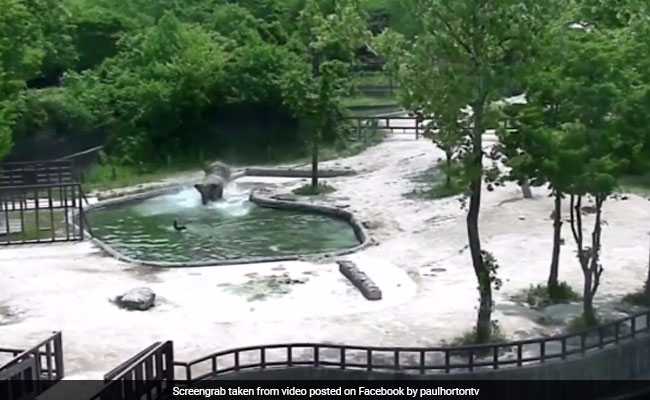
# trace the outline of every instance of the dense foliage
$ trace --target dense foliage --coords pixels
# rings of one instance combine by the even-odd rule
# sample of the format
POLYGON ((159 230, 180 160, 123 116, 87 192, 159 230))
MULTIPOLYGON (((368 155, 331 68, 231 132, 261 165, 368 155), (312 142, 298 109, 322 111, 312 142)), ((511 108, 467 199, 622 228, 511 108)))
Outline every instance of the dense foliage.
MULTIPOLYGON (((2 0, 0 22, 0 158, 10 150, 12 141, 46 131, 64 135, 103 131, 108 137, 108 151, 116 163, 124 164, 162 160, 164 154, 194 154, 214 151, 227 140, 238 141, 231 129, 221 127, 221 116, 234 116, 251 121, 250 113, 263 109, 264 120, 301 120, 306 116, 296 110, 295 96, 286 83, 312 69, 305 34, 330 24, 329 31, 322 29, 315 34, 334 43, 339 49, 324 49, 323 69, 349 80, 349 70, 331 65, 333 61, 352 62, 361 46, 368 19, 379 19, 363 10, 390 10, 391 6, 369 2, 362 11, 355 2, 290 0, 239 1, 221 0, 140 0, 115 2, 106 0, 2 0), (317 7, 322 17, 306 21, 300 16, 317 7)), ((246 146, 267 146, 274 141, 306 141, 297 129, 288 127, 294 134, 269 132, 270 137, 258 137, 246 146)), ((329 96, 338 108, 340 97, 333 92, 329 96)), ((325 140, 334 140, 336 133, 326 134, 325 140)))

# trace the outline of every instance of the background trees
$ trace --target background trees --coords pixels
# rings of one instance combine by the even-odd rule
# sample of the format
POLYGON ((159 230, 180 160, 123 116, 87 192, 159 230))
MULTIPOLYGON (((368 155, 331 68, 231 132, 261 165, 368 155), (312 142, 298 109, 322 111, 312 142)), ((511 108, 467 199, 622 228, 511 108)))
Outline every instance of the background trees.
POLYGON ((285 77, 284 82, 286 102, 296 115, 311 122, 309 140, 311 146, 312 164, 312 191, 318 193, 318 179, 319 145, 323 135, 331 135, 340 119, 341 97, 349 90, 350 80, 350 65, 354 60, 354 52, 368 41, 366 26, 358 10, 353 1, 340 1, 335 4, 333 13, 324 12, 316 0, 308 0, 304 8, 300 13, 296 32, 292 38, 292 43, 303 56, 301 68, 289 72, 285 77))

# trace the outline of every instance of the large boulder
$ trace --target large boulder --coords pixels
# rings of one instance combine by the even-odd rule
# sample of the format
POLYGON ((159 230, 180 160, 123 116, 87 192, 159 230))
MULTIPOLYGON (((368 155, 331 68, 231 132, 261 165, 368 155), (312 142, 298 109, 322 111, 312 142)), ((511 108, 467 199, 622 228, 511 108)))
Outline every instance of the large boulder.
POLYGON ((133 289, 115 298, 115 302, 119 307, 130 310, 146 311, 155 305, 156 294, 149 288, 142 287, 133 289))

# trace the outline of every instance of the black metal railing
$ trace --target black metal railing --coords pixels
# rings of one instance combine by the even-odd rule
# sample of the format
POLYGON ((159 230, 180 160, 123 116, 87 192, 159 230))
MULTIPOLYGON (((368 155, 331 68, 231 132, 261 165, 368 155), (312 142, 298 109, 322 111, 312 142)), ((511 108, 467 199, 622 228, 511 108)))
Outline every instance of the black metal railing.
POLYGON ((38 185, 42 185, 72 183, 77 182, 73 170, 73 161, 69 160, 51 160, 49 161, 11 162, 0 163, 0 187, 9 186, 38 185))
POLYGON ((423 374, 430 373, 446 373, 471 372, 488 369, 493 370, 505 367, 519 367, 556 359, 566 359, 575 355, 581 356, 594 349, 600 349, 626 339, 650 332, 650 311, 646 311, 610 323, 576 333, 509 342, 467 346, 447 347, 393 347, 359 346, 313 343, 279 344, 245 347, 221 351, 189 362, 176 362, 175 366, 191 381, 213 378, 227 373, 278 367, 323 367, 372 371, 393 371, 423 374))
POLYGON ((83 240, 85 220, 82 202, 84 196, 80 183, 57 183, 52 184, 10 186, 0 187, 0 245, 71 241, 83 240))
POLYGON ((46 340, 27 350, 10 349, 0 348, 0 353, 9 354, 13 357, 9 362, 0 367, 0 381, 7 381, 5 385, 0 385, 2 392, 0 398, 10 400, 24 398, 32 398, 42 393, 64 377, 62 338, 61 332, 55 332, 46 340))
POLYGON ((160 398, 174 379, 174 362, 173 345, 171 341, 155 343, 122 364, 104 376, 104 386, 89 400, 128 399, 139 399, 143 398, 152 399, 160 398))

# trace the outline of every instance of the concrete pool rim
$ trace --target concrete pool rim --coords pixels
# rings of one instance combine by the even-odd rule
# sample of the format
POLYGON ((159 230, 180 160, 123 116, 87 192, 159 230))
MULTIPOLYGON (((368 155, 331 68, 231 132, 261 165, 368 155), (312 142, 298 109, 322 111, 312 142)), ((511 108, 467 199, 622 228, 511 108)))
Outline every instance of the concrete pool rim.
MULTIPOLYGON (((135 259, 126 255, 94 235, 89 230, 87 233, 93 243, 106 253, 119 260, 134 265, 162 268, 188 268, 211 267, 254 264, 295 261, 302 261, 310 259, 329 259, 333 262, 336 258, 352 254, 362 250, 374 243, 362 223, 357 219, 353 213, 338 207, 321 204, 314 204, 303 201, 290 201, 273 198, 274 194, 268 194, 268 189, 258 189, 252 191, 249 197, 250 201, 260 207, 296 211, 322 215, 346 222, 352 227, 359 244, 349 248, 331 252, 270 256, 246 257, 234 259, 217 260, 190 262, 166 262, 135 259)), ((85 207, 85 212, 122 205, 176 192, 185 188, 189 185, 176 183, 167 186, 100 201, 85 207)))

